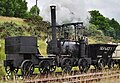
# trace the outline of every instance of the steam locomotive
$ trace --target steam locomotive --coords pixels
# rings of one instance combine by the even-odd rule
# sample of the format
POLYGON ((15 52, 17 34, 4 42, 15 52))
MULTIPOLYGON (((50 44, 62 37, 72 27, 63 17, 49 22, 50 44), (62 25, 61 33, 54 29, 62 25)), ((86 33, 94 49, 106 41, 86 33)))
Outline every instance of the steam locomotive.
POLYGON ((83 22, 69 23, 60 25, 56 25, 56 6, 51 6, 51 26, 47 28, 50 29, 52 29, 52 36, 51 40, 47 41, 47 51, 48 57, 42 57, 38 49, 37 43, 37 39, 36 37, 28 36, 23 36, 9 37, 5 38, 5 48, 6 60, 4 60, 4 63, 5 69, 8 75, 11 75, 11 73, 15 73, 15 75, 18 71, 18 69, 21 69, 22 75, 27 76, 32 75, 34 71, 35 68, 38 68, 41 74, 42 73, 47 73, 55 71, 56 67, 61 67, 64 72, 70 72, 72 68, 73 67, 78 66, 81 73, 82 72, 87 72, 90 67, 90 65, 93 65, 95 68, 100 70, 107 65, 109 69, 110 68, 113 68, 115 63, 118 64, 120 63, 112 59, 112 55, 115 50, 117 46, 118 45, 108 44, 88 44, 88 38, 82 34, 85 28, 83 24, 83 22))

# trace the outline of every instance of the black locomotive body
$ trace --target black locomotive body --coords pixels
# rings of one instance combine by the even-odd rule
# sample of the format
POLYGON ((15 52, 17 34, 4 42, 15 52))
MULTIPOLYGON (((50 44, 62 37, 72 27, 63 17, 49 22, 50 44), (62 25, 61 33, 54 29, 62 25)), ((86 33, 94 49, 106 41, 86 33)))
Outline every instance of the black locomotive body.
POLYGON ((17 73, 19 68, 20 69, 21 69, 22 74, 25 75, 29 75, 33 73, 34 69, 35 68, 39 68, 39 70, 41 73, 44 72, 42 65, 43 66, 42 64, 45 63, 50 67, 51 66, 55 63, 53 63, 54 59, 53 61, 54 58, 49 58, 45 57, 47 58, 44 57, 44 58, 41 56, 40 55, 37 44, 37 39, 36 37, 28 36, 18 36, 16 37, 11 37, 5 38, 5 46, 6 60, 4 61, 4 65, 6 70, 8 74, 11 74, 12 71, 14 71, 14 73, 17 73), (11 72, 9 72, 10 70, 11 72))
POLYGON ((85 27, 83 26, 83 22, 71 23, 60 25, 57 26, 56 23, 56 8, 55 6, 51 6, 51 21, 52 25, 47 29, 52 29, 52 39, 49 41, 47 41, 48 44, 47 49, 48 57, 43 57, 39 52, 37 44, 37 38, 35 37, 29 36, 23 36, 11 37, 5 38, 5 46, 6 60, 4 61, 4 65, 7 73, 9 74, 12 72, 17 73, 18 69, 21 69, 23 75, 29 75, 33 74, 34 68, 39 68, 40 73, 46 73, 55 71, 56 67, 56 66, 61 67, 63 71, 67 72, 71 71, 72 67, 77 66, 79 66, 79 68, 81 72, 85 72, 89 69, 90 65, 94 65, 95 67, 96 68, 101 69, 103 66, 108 65, 109 68, 112 68, 114 63, 113 58, 112 60, 112 55, 115 50, 117 46, 118 45, 104 44, 88 44, 88 38, 85 36, 83 36, 83 31, 85 27))
POLYGON ((57 26, 56 27, 56 33, 57 33, 55 37, 57 38, 55 38, 56 44, 56 46, 54 46, 55 44, 53 40, 49 41, 48 44, 47 51, 48 55, 51 54, 57 55, 55 56, 57 57, 56 60, 57 66, 63 67, 61 68, 65 71, 69 71, 75 66, 79 66, 81 72, 82 71, 86 71, 88 70, 91 63, 91 59, 92 58, 88 57, 88 50, 87 52, 88 48, 87 49, 88 45, 88 41, 87 38, 82 36, 80 38, 80 31, 84 29, 83 24, 82 22, 76 22, 78 23, 73 23, 65 24, 57 26), (54 50, 55 49, 57 50, 54 50))
POLYGON ((114 59, 113 61, 112 56, 115 50, 118 45, 108 44, 89 44, 88 49, 88 56, 91 57, 92 61, 92 65, 93 65, 99 69, 101 69, 101 68, 106 66, 107 65, 109 69, 112 68, 113 68, 114 64, 114 59))
POLYGON ((81 22, 77 22, 79 23, 72 23, 60 25, 56 27, 58 35, 56 37, 57 42, 56 45, 56 50, 52 49, 53 44, 51 42, 53 41, 48 42, 48 48, 47 50, 48 54, 53 54, 57 56, 57 66, 63 67, 61 68, 66 71, 72 70, 70 69, 75 66, 79 66, 79 68, 81 72, 85 72, 89 69, 90 65, 92 65, 96 67, 94 68, 101 69, 107 65, 108 65, 109 68, 113 68, 112 67, 114 63, 113 58, 112 60, 112 55, 115 50, 117 46, 118 45, 106 44, 88 44, 88 38, 82 35, 80 31, 82 31, 82 29, 84 29, 83 23, 81 22), (72 32, 72 34, 69 33, 72 32), (72 39, 71 37, 72 35, 72 39))

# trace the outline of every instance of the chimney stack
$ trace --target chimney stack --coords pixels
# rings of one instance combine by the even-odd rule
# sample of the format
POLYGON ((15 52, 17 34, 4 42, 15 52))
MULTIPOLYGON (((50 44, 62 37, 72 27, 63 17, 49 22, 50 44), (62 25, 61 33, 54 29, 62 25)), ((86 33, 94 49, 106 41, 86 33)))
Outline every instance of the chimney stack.
POLYGON ((56 55, 57 51, 57 44, 56 31, 56 6, 50 6, 51 10, 51 20, 52 32, 52 49, 53 53, 55 53, 56 55))

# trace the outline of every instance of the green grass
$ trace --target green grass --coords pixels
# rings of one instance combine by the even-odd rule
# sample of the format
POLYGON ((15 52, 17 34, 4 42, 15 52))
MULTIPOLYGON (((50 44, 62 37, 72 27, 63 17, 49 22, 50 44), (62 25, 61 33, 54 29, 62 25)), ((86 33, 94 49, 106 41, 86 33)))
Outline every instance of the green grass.
POLYGON ((97 43, 96 42, 93 38, 89 37, 88 39, 88 43, 91 44, 97 43))
POLYGON ((38 47, 41 54, 41 55, 46 56, 47 56, 46 49, 47 51, 47 45, 44 40, 38 40, 38 46, 40 47, 38 47))
MULTIPOLYGON (((5 54, 4 47, 4 40, 2 39, 0 39, 0 60, 2 60, 5 58, 5 54)), ((0 62, 1 62, 2 61, 0 61, 0 62)))
POLYGON ((3 61, 5 58, 4 45, 4 40, 0 39, 0 80, 1 78, 1 77, 5 75, 5 71, 3 65, 3 61))
POLYGON ((4 23, 5 22, 11 22, 15 23, 19 25, 28 26, 28 23, 24 21, 24 19, 12 17, 6 17, 0 16, 0 24, 4 23))

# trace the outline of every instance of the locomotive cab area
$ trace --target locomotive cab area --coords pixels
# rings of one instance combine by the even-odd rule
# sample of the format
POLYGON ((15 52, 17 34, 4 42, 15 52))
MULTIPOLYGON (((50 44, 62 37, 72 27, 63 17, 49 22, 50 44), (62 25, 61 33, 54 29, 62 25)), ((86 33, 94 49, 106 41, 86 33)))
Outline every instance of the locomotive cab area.
MULTIPOLYGON (((56 38, 57 44, 58 53, 55 55, 70 55, 74 57, 80 57, 82 56, 77 56, 72 53, 73 52, 80 50, 79 45, 80 47, 80 42, 83 41, 87 44, 88 40, 87 42, 87 37, 83 37, 83 35, 81 34, 84 28, 83 29, 83 24, 82 22, 78 22, 76 23, 72 23, 60 25, 56 26, 56 34, 57 32, 56 36, 57 34, 56 38)), ((52 51, 51 47, 52 47, 51 41, 52 43, 52 40, 48 42, 48 46, 47 51, 48 54, 56 54, 52 51)))

